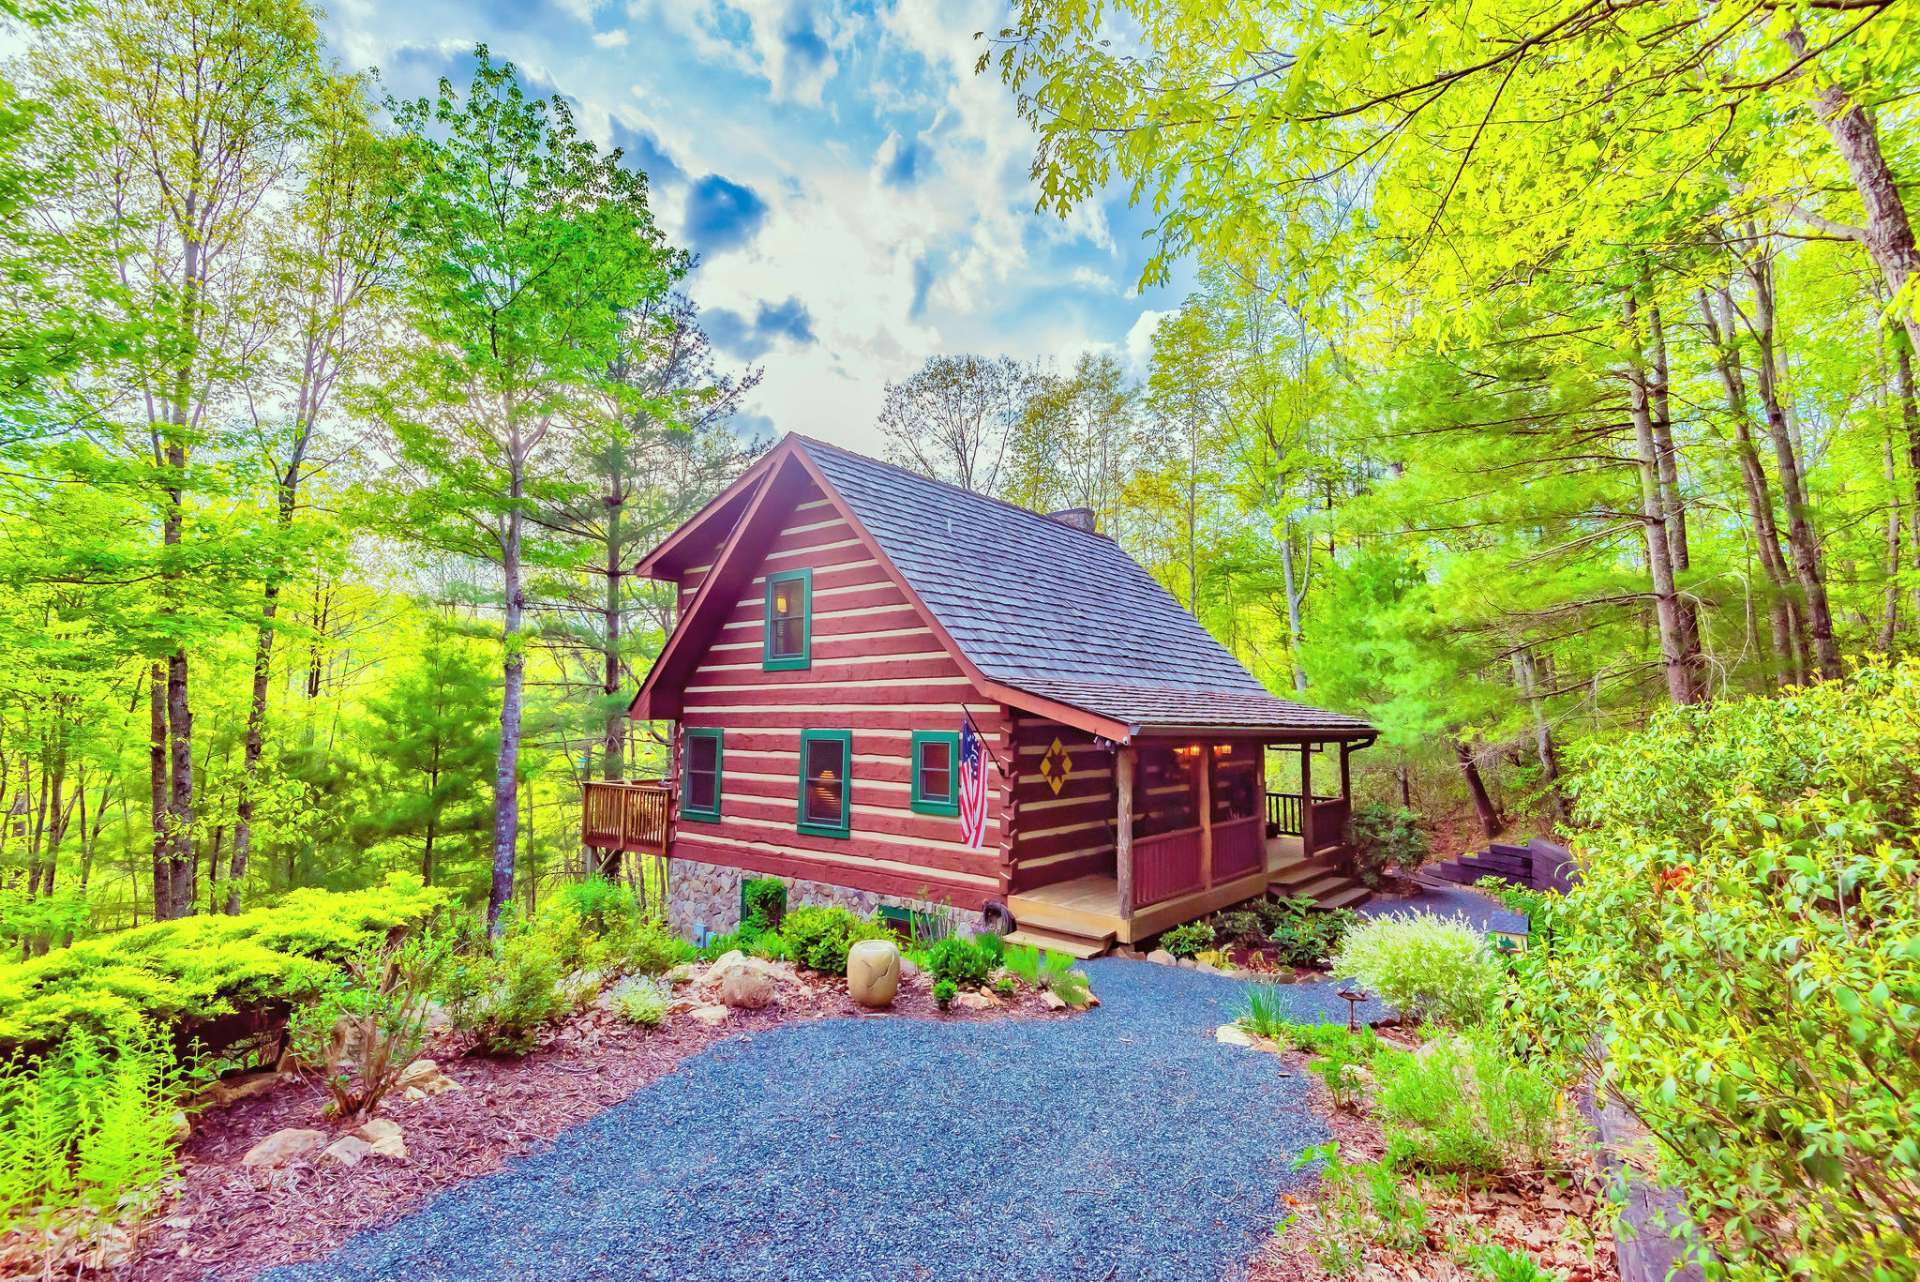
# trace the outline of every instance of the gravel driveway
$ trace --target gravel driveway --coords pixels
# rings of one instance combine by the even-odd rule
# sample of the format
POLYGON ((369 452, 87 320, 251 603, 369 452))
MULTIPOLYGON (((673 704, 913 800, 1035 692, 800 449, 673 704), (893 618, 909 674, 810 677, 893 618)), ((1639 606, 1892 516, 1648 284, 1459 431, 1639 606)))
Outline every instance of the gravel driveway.
MULTIPOLYGON (((1219 976, 1113 958, 1087 964, 1102 1007, 1069 1019, 953 1023, 884 1018, 806 1022, 720 1043, 534 1156, 448 1192, 396 1225, 357 1237, 330 1258, 263 1274, 277 1282, 661 1278, 673 1282, 878 1282, 898 1279, 931 1282, 1206 1282, 1231 1277, 1274 1223, 1276 1194, 1298 1181, 1289 1159, 1328 1134, 1307 1103, 1305 1084, 1270 1055, 1215 1044, 1211 1029, 1238 1011, 1241 985, 1219 976)), ((1346 1007, 1327 982, 1287 987, 1301 1018, 1345 1019, 1346 1007)))

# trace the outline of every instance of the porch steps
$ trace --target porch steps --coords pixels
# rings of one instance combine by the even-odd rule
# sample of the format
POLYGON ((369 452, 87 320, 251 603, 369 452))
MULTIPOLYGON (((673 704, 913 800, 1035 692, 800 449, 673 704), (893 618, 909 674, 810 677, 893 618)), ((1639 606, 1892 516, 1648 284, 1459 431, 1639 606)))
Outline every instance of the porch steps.
POLYGON ((1327 909, 1356 906, 1370 897, 1371 892, 1355 878, 1339 870, 1337 859, 1326 854, 1310 858, 1297 858, 1269 870, 1268 892, 1279 897, 1312 899, 1317 907, 1327 909))
POLYGON ((1115 938, 1111 932, 1093 938, 1041 929, 1030 926, 1022 926, 1005 936, 1006 941, 1067 955, 1077 960, 1084 960, 1102 955, 1112 947, 1115 938))

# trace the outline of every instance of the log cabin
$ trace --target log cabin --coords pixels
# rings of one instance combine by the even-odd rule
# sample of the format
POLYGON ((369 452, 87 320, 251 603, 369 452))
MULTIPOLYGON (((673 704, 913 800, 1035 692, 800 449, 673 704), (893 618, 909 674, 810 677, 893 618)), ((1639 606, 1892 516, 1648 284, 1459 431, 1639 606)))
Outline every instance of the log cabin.
POLYGON ((665 779, 586 784, 584 842, 591 848, 665 856, 669 924, 693 938, 737 927, 743 878, 773 875, 788 881, 792 902, 836 903, 902 920, 917 912, 976 915, 1015 938, 1083 956, 1147 940, 1172 926, 1272 891, 1344 906, 1367 893, 1349 873, 1350 756, 1378 733, 1363 720, 1274 697, 1081 508, 1045 516, 798 435, 790 435, 638 563, 635 572, 678 585, 678 621, 628 711, 634 719, 672 723, 665 779))

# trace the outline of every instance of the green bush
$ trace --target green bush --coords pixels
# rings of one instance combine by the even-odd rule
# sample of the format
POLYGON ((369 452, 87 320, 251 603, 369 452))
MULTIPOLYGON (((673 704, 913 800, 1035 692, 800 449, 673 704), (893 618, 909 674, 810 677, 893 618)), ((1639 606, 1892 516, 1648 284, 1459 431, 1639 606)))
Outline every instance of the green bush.
POLYGON ((1465 1253, 1466 1260, 1479 1274, 1490 1282, 1564 1282, 1566 1275, 1563 1270, 1547 1270, 1524 1251, 1512 1250, 1500 1244, 1489 1242, 1468 1248, 1465 1253))
POLYGON ((932 986, 932 995, 938 1008, 943 1011, 948 1010, 957 994, 958 990, 953 982, 948 980, 939 980, 932 986))
POLYGON ((1386 1134, 1389 1154, 1430 1170, 1476 1172, 1543 1169, 1550 1161, 1557 1127, 1558 1094, 1543 1074, 1517 1060, 1490 1032, 1478 1030, 1437 1040, 1417 1053, 1382 1050, 1373 1060, 1380 1085, 1373 1104, 1386 1134))
POLYGON ((1204 921, 1194 921, 1173 928, 1163 933, 1159 940, 1159 946, 1175 957, 1192 957, 1213 944, 1214 938, 1213 928, 1204 921))
POLYGON ((638 909, 631 891, 601 876, 593 875, 581 881, 567 884, 550 901, 551 910, 580 919, 594 936, 601 936, 616 933, 629 921, 638 916, 638 909))
POLYGON ((1334 1141, 1304 1151, 1295 1162, 1296 1168, 1319 1163, 1322 1189, 1315 1252, 1316 1261, 1328 1276, 1341 1279, 1359 1272, 1365 1264, 1367 1245, 1376 1244, 1404 1252, 1425 1246, 1429 1218, 1424 1203, 1408 1188, 1391 1161, 1349 1163, 1342 1158, 1334 1141))
POLYGON ((397 941, 367 944, 325 983, 319 994, 296 1010, 290 1028, 294 1053, 304 1065, 321 1067, 331 1099, 327 1110, 336 1117, 356 1117, 373 1112, 425 1044, 431 997, 449 960, 451 939, 424 929, 397 941))
POLYGON ((1920 660, 1867 664, 1845 679, 1779 695, 1661 711, 1642 732, 1589 750, 1573 780, 1582 878, 1550 912, 1550 933, 1516 960, 1524 993, 1515 1008, 1535 1039, 1554 1050, 1568 1075, 1596 1071, 1663 1142, 1661 1176, 1681 1188, 1734 1277, 1913 1278, 1913 1232, 1920 1219, 1920 847, 1920 660), (1596 1034, 1604 1038, 1605 1063, 1597 1067, 1587 1052, 1596 1034))
POLYGON ((979 987, 985 983, 996 964, 994 955, 989 948, 968 937, 951 935, 932 945, 928 953, 928 969, 935 981, 948 980, 961 987, 979 987))
POLYGON ((995 993, 1002 997, 1013 997, 1017 991, 1016 981, 1010 976, 1003 976, 994 985, 995 993))
POLYGON ((150 924, 81 941, 30 960, 0 966, 0 1053, 48 1049, 74 1027, 85 1027, 108 1042, 139 1036, 145 1023, 157 1024, 181 1048, 197 1038, 212 1052, 278 1029, 294 1003, 315 994, 341 963, 365 945, 424 922, 448 902, 447 891, 424 887, 416 876, 392 874, 382 887, 346 893, 298 889, 276 904, 235 916, 199 916, 150 924))
POLYGON ((35 1059, 17 1056, 0 1066, 0 1234, 31 1226, 47 1232, 56 1224, 76 1221, 83 1232, 93 1221, 136 1216, 155 1202, 174 1168, 176 1117, 184 1080, 165 1036, 150 1028, 103 1037, 82 1023, 35 1059))
POLYGON ((1274 948, 1276 960, 1283 965, 1307 967, 1324 965, 1359 919, 1353 911, 1345 908, 1326 910, 1318 909, 1312 900, 1301 898, 1275 898, 1260 901, 1255 910, 1262 920, 1269 944, 1274 948))
POLYGON ((661 974, 677 965, 695 960, 700 954, 691 944, 673 935, 657 922, 636 918, 608 939, 609 956, 615 967, 625 973, 648 976, 661 974))
POLYGON ((863 919, 844 908, 809 905, 803 905, 787 911, 780 929, 796 964, 821 973, 845 976, 848 953, 853 943, 866 939, 893 939, 892 932, 884 925, 863 919))
POLYGON ((83 937, 89 933, 92 907, 84 890, 69 886, 50 894, 29 895, 23 887, 0 887, 0 950, 25 954, 42 952, 71 938, 83 937))
POLYGON ((534 1049, 541 1031, 576 1010, 588 994, 565 965, 550 933, 524 923, 511 923, 492 944, 453 959, 441 992, 455 1027, 474 1036, 478 1047, 490 1054, 522 1055, 534 1049))
POLYGON ((621 988, 614 998, 615 1007, 623 1018, 639 1027, 656 1028, 661 1026, 667 1021, 668 996, 660 987, 649 981, 640 981, 621 988))
POLYGON ((742 923, 743 928, 751 925, 755 932, 778 931, 786 911, 788 902, 787 886, 778 877, 748 878, 742 885, 743 914, 742 923))
POLYGON ((1250 908, 1217 912, 1210 920, 1216 940, 1229 945, 1235 944, 1254 946, 1266 942, 1266 933, 1261 916, 1250 908))
POLYGON ((1355 874, 1369 887, 1379 887, 1393 871, 1414 871, 1425 862, 1430 852, 1429 838, 1420 825, 1423 816, 1412 810, 1371 801, 1355 806, 1351 812, 1350 831, 1353 845, 1355 874))
POLYGON ((1504 977, 1503 966, 1483 935, 1461 918, 1444 918, 1420 910, 1409 914, 1377 917, 1363 921, 1347 933, 1331 963, 1336 974, 1350 978, 1410 1019, 1465 1025, 1481 1022, 1490 1014, 1504 977))

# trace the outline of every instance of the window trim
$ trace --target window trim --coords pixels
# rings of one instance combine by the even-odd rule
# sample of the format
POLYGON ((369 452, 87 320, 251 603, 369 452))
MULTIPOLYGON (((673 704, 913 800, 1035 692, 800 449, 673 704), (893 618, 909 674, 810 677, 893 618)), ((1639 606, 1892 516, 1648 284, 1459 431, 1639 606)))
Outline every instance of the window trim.
POLYGON ((812 580, 810 568, 768 574, 765 579, 763 602, 763 670, 770 671, 810 669, 812 580), (784 583, 796 583, 800 585, 801 646, 798 655, 775 656, 773 652, 774 626, 774 594, 777 586, 784 583))
POLYGON ((724 773, 724 729, 716 727, 698 727, 682 729, 682 745, 680 813, 682 818, 716 822, 720 820, 724 773), (692 804, 691 787, 694 772, 691 768, 691 744, 696 740, 712 739, 715 747, 714 778, 715 782, 714 803, 711 809, 703 809, 692 804))
POLYGON ((798 756, 795 831, 800 834, 843 838, 849 836, 852 804, 851 747, 851 730, 802 730, 798 756), (837 744, 841 752, 841 817, 838 824, 825 824, 809 820, 805 809, 808 784, 808 762, 810 745, 816 742, 837 744))
POLYGON ((910 759, 910 807, 916 813, 956 818, 959 812, 957 793, 959 765, 959 734, 954 732, 914 731, 911 736, 910 759), (948 787, 944 798, 924 795, 921 786, 921 747, 928 743, 942 743, 948 747, 948 787))

